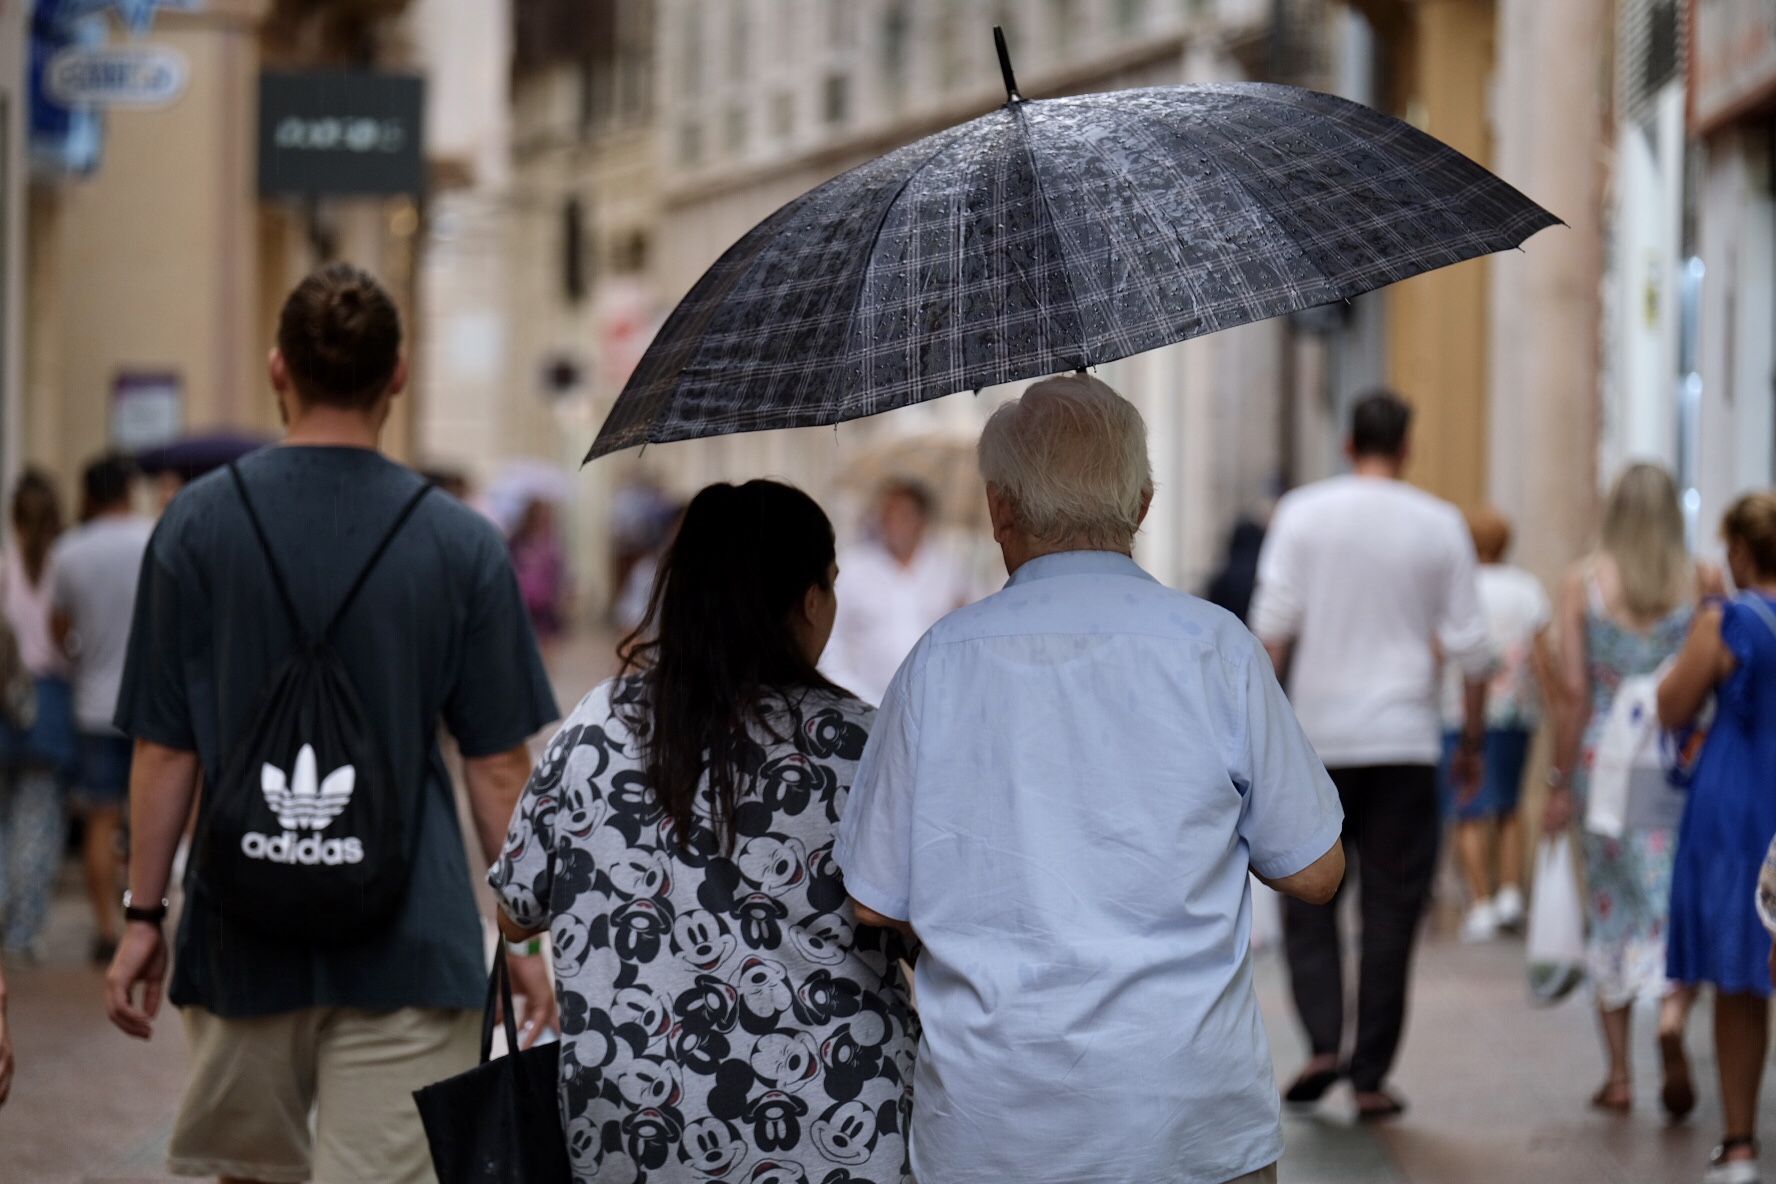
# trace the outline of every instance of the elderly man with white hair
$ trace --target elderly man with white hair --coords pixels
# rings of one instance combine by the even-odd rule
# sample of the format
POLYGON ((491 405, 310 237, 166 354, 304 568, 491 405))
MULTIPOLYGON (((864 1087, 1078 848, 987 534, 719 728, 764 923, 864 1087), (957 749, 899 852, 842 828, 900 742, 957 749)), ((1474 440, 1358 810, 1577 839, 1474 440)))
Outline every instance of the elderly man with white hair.
POLYGON ((941 620, 913 650, 888 689, 850 795, 834 852, 861 922, 905 929, 923 942, 915 976, 924 1032, 913 1092, 912 1167, 921 1184, 1204 1184, 1273 1180, 1282 1149, 1277 1086, 1251 982, 1249 870, 1289 896, 1327 901, 1342 880, 1341 811, 1335 789, 1293 717, 1262 648, 1231 614, 1155 582, 1130 556, 1153 493, 1143 424, 1136 410, 1098 379, 1076 375, 1042 381, 992 415, 978 449, 992 520, 1011 580, 1001 592, 941 620))

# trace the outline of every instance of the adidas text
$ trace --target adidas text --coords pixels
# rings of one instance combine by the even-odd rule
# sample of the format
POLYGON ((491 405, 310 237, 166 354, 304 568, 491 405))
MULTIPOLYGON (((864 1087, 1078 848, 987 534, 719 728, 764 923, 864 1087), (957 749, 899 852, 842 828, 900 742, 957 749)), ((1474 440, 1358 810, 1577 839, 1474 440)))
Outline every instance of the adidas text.
POLYGON ((361 863, 365 857, 362 843, 358 838, 323 839, 315 835, 298 836, 293 830, 269 836, 256 832, 249 832, 242 837, 241 850, 248 858, 286 864, 335 866, 361 863))

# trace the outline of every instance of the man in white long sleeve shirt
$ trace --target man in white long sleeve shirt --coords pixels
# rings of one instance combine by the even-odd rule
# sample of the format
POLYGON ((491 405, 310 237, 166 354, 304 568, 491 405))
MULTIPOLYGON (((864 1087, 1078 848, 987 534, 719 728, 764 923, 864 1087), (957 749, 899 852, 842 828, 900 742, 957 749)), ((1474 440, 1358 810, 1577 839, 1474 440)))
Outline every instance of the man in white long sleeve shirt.
POLYGON ((1477 602, 1475 549, 1458 509, 1403 482, 1412 410, 1397 395, 1378 391, 1354 408, 1349 449, 1353 472, 1291 492, 1279 504, 1262 553, 1251 624, 1285 678, 1296 714, 1338 788, 1346 816, 1344 841, 1352 866, 1360 869, 1362 952, 1355 1039, 1347 1062, 1342 1060, 1345 1014, 1336 900, 1324 906, 1285 901, 1285 942, 1297 1011, 1309 1036, 1312 1058, 1286 1094, 1291 1102, 1314 1102, 1342 1076, 1350 1077, 1360 1119, 1388 1118, 1404 1110, 1400 1099, 1383 1088, 1402 1033, 1412 945, 1433 878, 1440 827, 1436 774, 1441 749, 1438 656, 1462 666, 1467 682, 1465 725, 1457 769, 1458 781, 1474 785, 1484 728, 1484 690, 1490 662, 1486 627, 1477 602))

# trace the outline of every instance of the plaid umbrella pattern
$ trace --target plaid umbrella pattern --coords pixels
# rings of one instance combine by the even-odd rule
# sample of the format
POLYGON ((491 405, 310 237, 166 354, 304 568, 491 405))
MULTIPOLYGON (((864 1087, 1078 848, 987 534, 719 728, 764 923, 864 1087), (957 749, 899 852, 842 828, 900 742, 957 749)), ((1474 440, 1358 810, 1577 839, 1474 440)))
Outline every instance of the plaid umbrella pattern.
POLYGON ((587 459, 644 443, 846 421, 948 394, 1091 366, 1215 331, 1350 297, 1432 269, 1518 245, 1558 219, 1464 155, 1402 121, 1334 96, 1272 83, 1156 88, 1007 104, 992 113, 879 157, 796 198, 749 232, 708 270, 663 325, 606 420, 587 459))

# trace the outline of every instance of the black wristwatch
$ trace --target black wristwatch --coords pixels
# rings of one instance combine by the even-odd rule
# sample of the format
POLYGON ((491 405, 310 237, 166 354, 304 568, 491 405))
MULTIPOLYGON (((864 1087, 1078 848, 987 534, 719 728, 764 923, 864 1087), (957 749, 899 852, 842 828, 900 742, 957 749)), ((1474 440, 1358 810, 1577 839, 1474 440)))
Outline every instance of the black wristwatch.
POLYGON ((122 899, 124 918, 131 922, 142 922, 158 926, 162 924, 169 913, 170 905, 169 901, 163 898, 156 907, 142 907, 135 905, 131 891, 126 890, 122 899))

